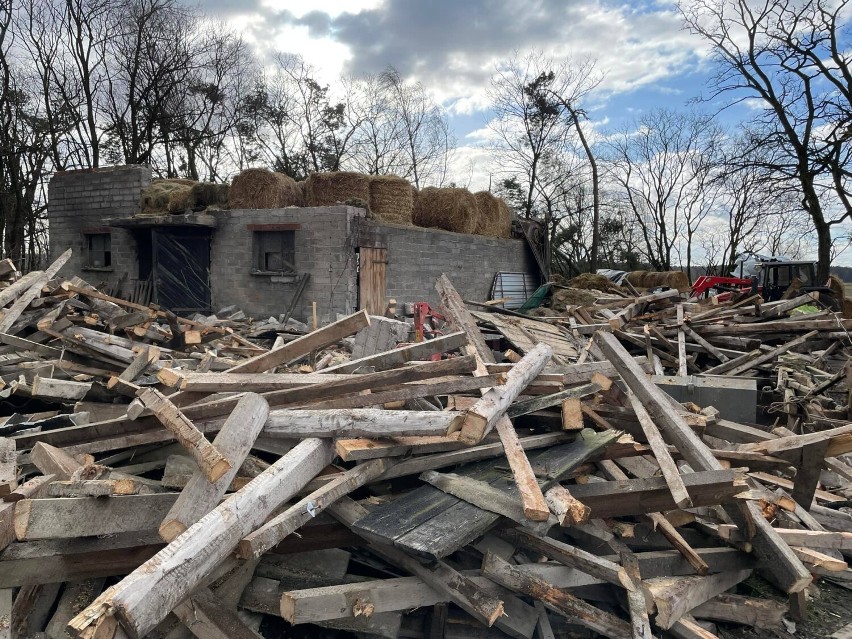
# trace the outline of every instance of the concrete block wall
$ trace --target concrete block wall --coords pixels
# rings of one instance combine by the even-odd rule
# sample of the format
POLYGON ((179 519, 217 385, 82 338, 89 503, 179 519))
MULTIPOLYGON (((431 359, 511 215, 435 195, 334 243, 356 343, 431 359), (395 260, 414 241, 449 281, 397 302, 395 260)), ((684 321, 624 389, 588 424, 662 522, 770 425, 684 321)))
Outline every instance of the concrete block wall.
POLYGON ((140 191, 151 183, 151 169, 145 166, 129 165, 115 167, 55 172, 49 184, 48 214, 50 241, 50 257, 51 261, 70 247, 74 254, 59 274, 65 276, 79 276, 93 284, 104 282, 114 284, 122 277, 134 279, 139 275, 135 241, 128 231, 115 228, 109 229, 111 236, 112 263, 110 269, 92 269, 86 266, 86 242, 84 230, 105 227, 104 218, 130 217, 140 212, 140 191))
POLYGON ((309 273, 310 277, 292 317, 305 322, 311 317, 311 303, 316 300, 319 322, 335 321, 337 313, 348 314, 357 310, 357 280, 355 247, 351 239, 353 235, 352 220, 360 211, 345 205, 332 207, 221 211, 215 213, 218 225, 214 233, 211 250, 211 279, 213 310, 234 304, 257 319, 285 313, 298 286, 298 277, 280 277, 250 273, 254 265, 253 233, 247 226, 266 224, 299 224, 295 233, 295 266, 298 274, 309 273))
POLYGON ((435 281, 442 273, 446 273, 464 299, 483 301, 488 299, 494 275, 497 271, 538 273, 535 261, 524 241, 519 239, 505 239, 448 232, 443 230, 375 223, 362 220, 370 235, 386 242, 388 264, 386 268, 387 298, 396 298, 398 305, 410 302, 425 301, 438 308, 440 301, 434 287, 435 281))

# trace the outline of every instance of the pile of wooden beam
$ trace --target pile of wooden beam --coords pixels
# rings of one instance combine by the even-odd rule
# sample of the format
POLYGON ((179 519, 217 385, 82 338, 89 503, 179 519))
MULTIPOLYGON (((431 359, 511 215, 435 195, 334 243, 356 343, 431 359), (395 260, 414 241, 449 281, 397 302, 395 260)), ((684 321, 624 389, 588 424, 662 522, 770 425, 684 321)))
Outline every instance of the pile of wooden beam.
MULTIPOLYGON (((852 516, 843 511, 846 481, 826 486, 820 470, 851 479, 852 426, 799 421, 782 431, 724 420, 712 406, 680 405, 651 381, 660 353, 684 331, 688 317, 669 296, 631 301, 605 322, 564 324, 535 320, 536 331, 508 316, 472 314, 445 275, 436 282, 450 329, 437 339, 376 352, 310 372, 293 364, 371 325, 364 311, 267 349, 237 338, 233 328, 177 318, 154 308, 135 309, 79 283, 57 282, 49 268, 4 303, 2 342, 33 377, 10 381, 30 393, 8 397, 54 404, 50 414, 20 413, 4 423, 0 452, 0 637, 232 637, 293 636, 291 626, 312 625, 304 636, 453 637, 714 637, 714 623, 734 623, 775 630, 803 616, 814 577, 847 583, 846 555, 852 552, 852 516), (737 585, 762 578, 778 591, 777 599, 759 599, 737 585), (636 318, 651 314, 657 325, 634 344, 636 318), (123 325, 115 309, 145 315, 123 325), (99 413, 95 405, 114 406, 114 414, 99 413), (494 355, 510 349, 507 362, 494 355)), ((752 368, 792 368, 780 353, 752 368)), ((805 367, 816 397, 825 391, 823 377, 805 367)), ((713 354, 693 349, 695 364, 713 354)))

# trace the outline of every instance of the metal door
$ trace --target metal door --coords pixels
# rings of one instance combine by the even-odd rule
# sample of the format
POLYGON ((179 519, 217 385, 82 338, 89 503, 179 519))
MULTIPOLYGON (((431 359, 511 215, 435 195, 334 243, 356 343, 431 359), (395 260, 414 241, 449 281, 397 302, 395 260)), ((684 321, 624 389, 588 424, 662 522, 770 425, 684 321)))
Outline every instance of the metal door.
POLYGON ((210 230, 179 228, 160 229, 154 228, 152 232, 153 264, 153 276, 156 302, 162 307, 170 310, 177 314, 186 314, 194 312, 210 312, 211 296, 209 276, 210 266, 210 244, 211 234, 210 230))

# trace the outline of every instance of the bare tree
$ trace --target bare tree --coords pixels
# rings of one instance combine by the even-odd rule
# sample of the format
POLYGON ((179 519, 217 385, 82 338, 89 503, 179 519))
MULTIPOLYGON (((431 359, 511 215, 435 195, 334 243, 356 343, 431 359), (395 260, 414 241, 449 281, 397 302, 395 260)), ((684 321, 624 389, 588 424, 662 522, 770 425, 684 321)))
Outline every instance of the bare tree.
POLYGON ((797 184, 803 209, 810 216, 817 238, 819 279, 826 279, 829 273, 833 227, 852 215, 848 188, 849 174, 848 115, 850 76, 848 54, 843 47, 838 18, 848 5, 848 1, 810 0, 700 0, 679 5, 687 28, 712 44, 717 70, 712 83, 714 96, 729 94, 733 103, 756 96, 764 106, 752 125, 754 148, 774 148, 774 155, 764 164, 779 182, 792 181, 797 184), (821 197, 826 176, 840 205, 837 213, 827 210, 821 197))
POLYGON ((608 141, 608 177, 618 189, 625 206, 631 211, 642 240, 642 253, 645 260, 657 270, 670 270, 675 266, 673 258, 677 253, 681 237, 687 238, 686 259, 687 270, 691 266, 692 242, 697 228, 712 206, 712 195, 709 189, 718 130, 710 125, 709 117, 698 114, 678 112, 666 109, 657 109, 639 118, 608 141))

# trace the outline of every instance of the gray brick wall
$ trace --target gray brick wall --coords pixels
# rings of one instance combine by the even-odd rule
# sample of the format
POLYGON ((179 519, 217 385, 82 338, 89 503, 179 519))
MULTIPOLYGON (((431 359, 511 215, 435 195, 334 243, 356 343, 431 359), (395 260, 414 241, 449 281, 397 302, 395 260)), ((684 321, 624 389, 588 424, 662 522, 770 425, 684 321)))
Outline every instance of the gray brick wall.
POLYGON ((151 171, 149 167, 133 165, 86 170, 55 172, 49 184, 48 212, 51 260, 69 248, 73 248, 73 255, 59 274, 68 277, 77 275, 93 284, 103 282, 114 285, 123 275, 126 282, 132 282, 138 275, 138 261, 136 255, 136 244, 131 234, 123 229, 111 228, 112 264, 109 270, 96 270, 88 268, 84 230, 103 227, 105 218, 130 217, 140 211, 140 190, 151 183, 151 171))
MULTIPOLYGON (((435 278, 446 272, 464 298, 486 300, 496 271, 536 272, 534 262, 523 242, 411 227, 381 224, 364 219, 362 210, 346 206, 331 207, 217 211, 212 213, 218 222, 212 239, 210 276, 213 310, 234 304, 256 318, 285 313, 297 289, 298 279, 254 274, 253 232, 247 226, 263 224, 295 224, 295 264, 298 274, 310 273, 310 279, 292 316, 304 321, 311 316, 311 302, 316 301, 320 322, 333 321, 338 313, 349 314, 358 308, 357 246, 380 246, 387 247, 386 298, 395 298, 399 304, 424 300, 436 306, 439 301, 434 289, 435 278)), ((65 276, 79 275, 94 284, 102 282, 113 284, 124 276, 123 290, 130 291, 139 273, 135 239, 129 231, 112 227, 112 270, 87 269, 84 230, 105 226, 105 218, 128 218, 140 212, 140 191, 152 181, 149 167, 127 166, 93 170, 56 173, 49 184, 49 208, 50 252, 53 259, 70 246, 75 252, 61 274, 65 276)))
POLYGON ((338 313, 348 314, 357 309, 357 280, 354 244, 349 239, 352 235, 351 221, 357 210, 344 206, 261 210, 236 210, 216 212, 218 226, 214 234, 211 255, 211 283, 214 309, 234 304, 253 316, 259 318, 284 314, 297 290, 298 278, 285 278, 251 273, 253 262, 253 233, 247 226, 259 224, 299 224, 295 233, 295 267, 298 274, 309 273, 310 277, 293 314, 295 318, 303 321, 310 317, 312 301, 316 301, 318 318, 322 322, 333 321, 338 313))
POLYGON ((521 239, 504 239, 455 233, 435 229, 379 224, 361 220, 365 232, 380 243, 386 243, 388 263, 386 273, 387 297, 396 299, 398 304, 420 301, 425 301, 436 307, 440 302, 434 287, 435 281, 442 273, 446 273, 463 298, 478 301, 487 301, 495 272, 499 271, 537 273, 534 259, 521 239))

